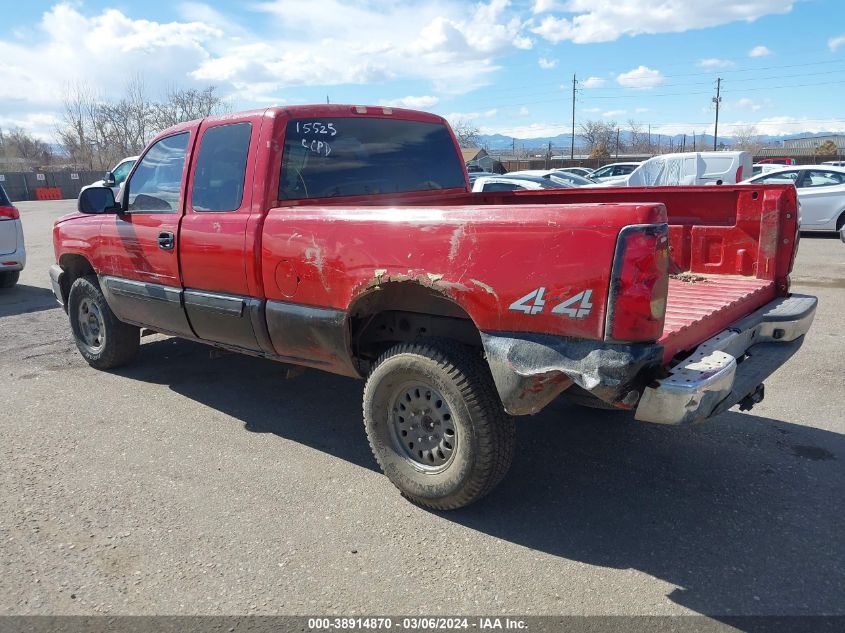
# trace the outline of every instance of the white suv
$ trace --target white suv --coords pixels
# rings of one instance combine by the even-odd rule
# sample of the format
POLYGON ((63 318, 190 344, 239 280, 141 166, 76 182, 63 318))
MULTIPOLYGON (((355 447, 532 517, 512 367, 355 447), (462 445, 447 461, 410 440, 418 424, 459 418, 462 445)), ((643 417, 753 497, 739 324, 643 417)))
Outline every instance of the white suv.
POLYGON ((26 257, 24 242, 24 237, 18 209, 11 203, 1 185, 0 187, 0 289, 13 287, 17 283, 21 270, 25 267, 26 257))

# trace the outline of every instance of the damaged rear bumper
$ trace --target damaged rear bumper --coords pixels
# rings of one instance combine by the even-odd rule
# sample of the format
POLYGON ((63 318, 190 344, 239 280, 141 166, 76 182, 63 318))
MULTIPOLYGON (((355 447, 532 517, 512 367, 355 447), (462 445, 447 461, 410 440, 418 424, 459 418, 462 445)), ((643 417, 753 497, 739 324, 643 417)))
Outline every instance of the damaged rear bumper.
POLYGON ((608 344, 603 342, 568 339, 556 336, 518 333, 482 333, 482 342, 490 369, 505 410, 512 415, 525 415, 537 413, 565 390, 574 384, 613 406, 631 409, 636 403, 640 393, 636 383, 649 367, 657 368, 661 361, 663 347, 655 344, 643 345, 608 344))
POLYGON ((548 335, 516 333, 482 333, 481 338, 493 379, 505 409, 510 415, 525 415, 537 413, 564 391, 575 385, 607 404, 624 409, 636 409, 635 419, 664 424, 690 424, 721 413, 758 391, 763 381, 790 358, 800 347, 815 315, 817 299, 811 296, 795 295, 773 301, 697 347, 689 357, 670 369, 665 377, 652 381, 662 363, 663 346, 655 344, 619 344, 569 339, 548 335))
POLYGON ((644 390, 635 414, 637 420, 667 424, 691 424, 724 412, 750 395, 755 393, 764 380, 789 359, 800 347, 815 315, 817 299, 811 296, 794 295, 770 303, 698 346, 690 356, 670 370, 669 374, 644 390))

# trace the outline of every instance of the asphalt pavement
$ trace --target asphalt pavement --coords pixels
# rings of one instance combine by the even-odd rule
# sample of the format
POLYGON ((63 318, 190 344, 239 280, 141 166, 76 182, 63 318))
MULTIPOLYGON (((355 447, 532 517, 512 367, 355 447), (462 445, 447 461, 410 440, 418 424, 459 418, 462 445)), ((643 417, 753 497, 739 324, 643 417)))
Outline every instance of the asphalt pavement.
POLYGON ((637 423, 627 415, 555 404, 536 417, 518 419, 518 453, 508 478, 488 498, 464 510, 437 514, 407 503, 376 469, 361 422, 362 382, 309 370, 292 379, 282 365, 157 335, 144 338, 137 363, 110 373, 90 369, 75 349, 66 315, 53 300, 47 270, 52 261, 52 220, 73 208, 76 201, 20 203, 29 259, 17 288, 0 295, 0 614, 617 614, 797 615, 845 613, 845 244, 831 237, 803 236, 792 288, 821 298, 816 320, 801 351, 766 383, 766 399, 750 412, 730 411, 698 427, 683 429, 637 423))

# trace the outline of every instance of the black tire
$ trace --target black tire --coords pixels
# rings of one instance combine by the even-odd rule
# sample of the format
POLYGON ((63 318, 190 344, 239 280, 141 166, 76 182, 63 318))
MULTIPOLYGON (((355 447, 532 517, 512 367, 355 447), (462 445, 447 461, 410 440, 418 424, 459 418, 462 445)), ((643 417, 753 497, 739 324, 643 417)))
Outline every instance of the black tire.
POLYGON ((75 279, 70 290, 68 300, 68 313, 76 344, 81 354, 92 367, 103 370, 119 367, 133 361, 138 352, 140 341, 139 328, 119 321, 108 305, 95 276, 86 276, 75 279), (91 316, 83 321, 83 313, 91 316), (93 335, 94 325, 97 333, 93 335), (84 304, 83 311, 79 311, 84 304))
POLYGON ((478 351, 452 341, 430 340, 396 345, 381 356, 370 373, 364 389, 363 407, 365 428, 372 451, 383 472, 406 497, 418 504, 437 510, 451 510, 470 504, 487 494, 503 479, 511 464, 514 452, 515 428, 513 418, 505 413, 486 364, 478 351), (420 450, 408 433, 418 434, 426 449, 420 450))
POLYGON ((20 271, 4 271, 0 273, 0 288, 6 289, 14 287, 17 283, 19 279, 20 275, 20 271))

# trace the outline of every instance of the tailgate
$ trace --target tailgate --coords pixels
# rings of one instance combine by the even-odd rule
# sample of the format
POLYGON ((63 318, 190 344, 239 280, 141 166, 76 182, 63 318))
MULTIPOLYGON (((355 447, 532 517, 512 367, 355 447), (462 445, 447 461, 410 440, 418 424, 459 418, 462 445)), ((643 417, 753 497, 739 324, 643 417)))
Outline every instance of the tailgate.
POLYGON ((699 343, 722 331, 741 318, 773 300, 776 296, 775 283, 771 280, 732 276, 680 274, 670 277, 663 335, 658 342, 664 347, 664 361, 668 362, 681 351, 693 348, 699 343))

